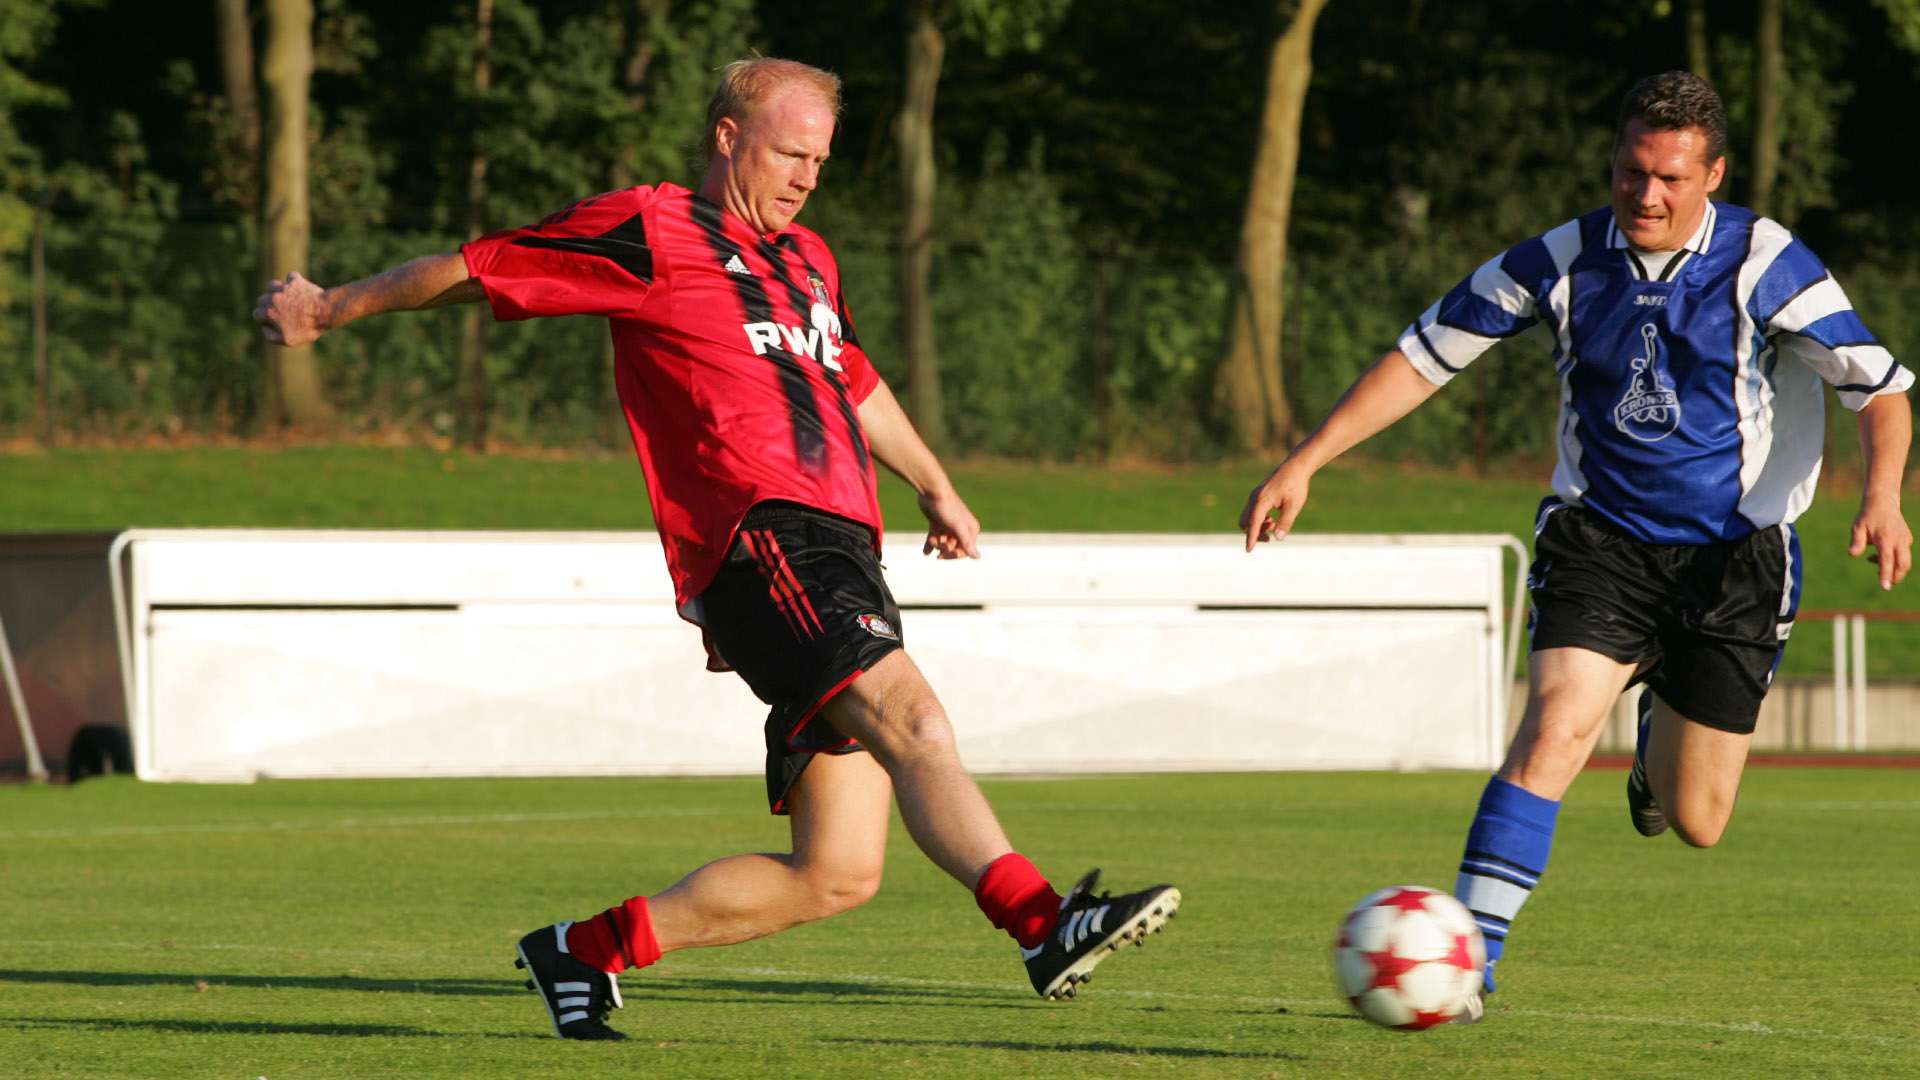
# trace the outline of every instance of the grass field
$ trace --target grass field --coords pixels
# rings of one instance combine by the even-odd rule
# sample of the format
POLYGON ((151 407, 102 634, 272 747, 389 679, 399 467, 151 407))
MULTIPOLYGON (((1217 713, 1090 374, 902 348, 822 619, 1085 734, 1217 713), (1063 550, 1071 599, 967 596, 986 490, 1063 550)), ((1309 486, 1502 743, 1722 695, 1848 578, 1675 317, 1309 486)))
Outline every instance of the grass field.
MULTIPOLYGON (((220 526, 455 529, 643 529, 652 527, 640 471, 629 455, 553 458, 340 446, 284 449, 86 450, 0 454, 0 531, 220 526)), ((984 464, 955 466, 954 479, 988 531, 1230 532, 1252 484, 1264 477, 1268 463, 1248 462, 1169 469, 984 464)), ((1335 465, 1317 478, 1301 532, 1465 532, 1514 534, 1529 542, 1533 510, 1547 489, 1544 476, 1480 478, 1391 467, 1335 465)), ((1920 579, 1888 594, 1878 589, 1876 568, 1845 553, 1857 492, 1828 491, 1799 522, 1807 568, 1804 609, 1920 611, 1920 579)), ((1871 631, 1870 673, 1877 678, 1910 676, 1920 669, 1920 623, 1875 623, 1871 631)), ((1828 624, 1808 622, 1785 660, 1784 675, 1821 675, 1830 671, 1828 624)), ((882 479, 882 504, 889 526, 908 544, 921 521, 909 490, 889 476, 882 479)))
POLYGON ((144 785, 114 778, 63 788, 0 788, 0 1075, 129 1077, 878 1077, 1879 1076, 1920 1073, 1919 889, 1920 813, 1911 772, 1754 768, 1729 837, 1709 853, 1637 837, 1624 818, 1620 771, 1589 772, 1571 791, 1547 880, 1520 919, 1488 1022, 1412 1036, 1368 1027, 1331 994, 1326 949, 1344 908, 1374 887, 1407 881, 1448 886, 1481 777, 1467 774, 1300 774, 986 781, 1015 841, 1058 880, 1099 863, 1116 889, 1172 879, 1187 902, 1167 933, 1109 960, 1077 1003, 1047 1004, 1031 995, 1009 941, 987 927, 967 895, 916 855, 896 822, 886 884, 872 903, 838 919, 737 948, 679 953, 624 981, 628 1006, 612 1019, 636 1038, 619 1045, 561 1044, 509 965, 514 938, 537 925, 661 888, 697 862, 728 851, 784 848, 784 825, 761 812, 758 779, 264 783, 237 787, 144 785))

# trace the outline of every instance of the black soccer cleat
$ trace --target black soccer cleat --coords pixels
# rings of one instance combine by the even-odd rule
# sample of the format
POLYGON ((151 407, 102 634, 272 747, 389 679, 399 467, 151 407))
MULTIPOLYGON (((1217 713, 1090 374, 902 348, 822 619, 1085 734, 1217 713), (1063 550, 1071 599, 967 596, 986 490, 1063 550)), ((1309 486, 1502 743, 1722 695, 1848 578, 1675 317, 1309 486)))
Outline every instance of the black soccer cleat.
POLYGON ((566 943, 566 932, 573 922, 564 921, 525 935, 518 943, 515 967, 525 969, 531 977, 526 984, 538 993, 551 1018, 557 1036, 563 1039, 618 1041, 628 1036, 607 1026, 603 1021, 612 1008, 624 1007, 616 977, 585 964, 569 953, 566 943))
POLYGON ((1036 947, 1020 949, 1034 988, 1044 999, 1074 999, 1078 984, 1089 981, 1093 970, 1104 957, 1128 942, 1143 946, 1148 935, 1161 931, 1182 902, 1179 889, 1165 884, 1121 896, 1091 896, 1101 874, 1097 868, 1084 875, 1062 902, 1055 930, 1036 947))
POLYGON ((1665 832, 1668 827, 1667 819, 1652 793, 1647 779, 1644 763, 1651 719, 1652 690, 1642 692, 1639 705, 1639 718, 1634 759, 1627 780, 1627 799, 1633 826, 1642 836, 1653 837, 1665 832))

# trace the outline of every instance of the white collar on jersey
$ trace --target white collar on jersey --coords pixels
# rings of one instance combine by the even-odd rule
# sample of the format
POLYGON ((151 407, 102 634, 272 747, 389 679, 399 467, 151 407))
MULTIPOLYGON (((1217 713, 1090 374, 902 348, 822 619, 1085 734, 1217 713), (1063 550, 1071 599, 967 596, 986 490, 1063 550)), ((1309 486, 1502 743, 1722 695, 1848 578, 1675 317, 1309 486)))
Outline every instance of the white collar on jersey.
MULTIPOLYGON (((1703 254, 1709 251, 1713 229, 1717 218, 1717 210, 1713 200, 1708 199, 1705 204, 1705 210, 1700 224, 1681 250, 1703 254)), ((1616 249, 1627 248, 1631 246, 1619 229, 1617 222, 1610 221, 1607 237, 1607 247, 1616 249)))

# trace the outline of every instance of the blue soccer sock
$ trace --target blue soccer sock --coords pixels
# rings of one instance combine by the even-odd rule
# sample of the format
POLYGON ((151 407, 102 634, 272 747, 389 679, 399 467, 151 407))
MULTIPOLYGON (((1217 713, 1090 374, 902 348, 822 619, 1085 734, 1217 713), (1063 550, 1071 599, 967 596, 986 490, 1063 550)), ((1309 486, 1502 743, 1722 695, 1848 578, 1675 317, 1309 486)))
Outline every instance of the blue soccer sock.
POLYGON ((1484 984, 1487 993, 1494 991, 1493 967, 1502 954, 1511 922, 1536 886, 1548 860, 1560 802, 1542 798, 1496 776, 1489 779, 1469 831, 1455 889, 1456 897, 1471 910, 1484 936, 1487 954, 1484 984))

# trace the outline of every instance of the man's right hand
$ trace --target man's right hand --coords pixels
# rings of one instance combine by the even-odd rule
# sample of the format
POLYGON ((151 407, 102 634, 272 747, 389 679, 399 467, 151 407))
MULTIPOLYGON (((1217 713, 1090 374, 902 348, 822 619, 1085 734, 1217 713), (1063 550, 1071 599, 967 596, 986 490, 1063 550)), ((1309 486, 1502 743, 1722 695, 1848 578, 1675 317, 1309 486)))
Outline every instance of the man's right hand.
POLYGON ((296 272, 290 272, 284 281, 274 281, 256 301, 252 319, 263 327, 263 336, 270 342, 290 347, 298 347, 314 342, 327 328, 324 322, 326 311, 325 290, 296 272))
POLYGON ((1291 529, 1307 498, 1312 471, 1290 459, 1276 468, 1265 481, 1252 490, 1238 522, 1246 536, 1246 551, 1251 553, 1256 542, 1283 540, 1291 529))
POLYGON ((940 559, 980 558, 977 541, 980 530, 978 521, 958 494, 949 486, 937 492, 919 495, 919 505, 929 524, 922 554, 937 554, 940 559))

